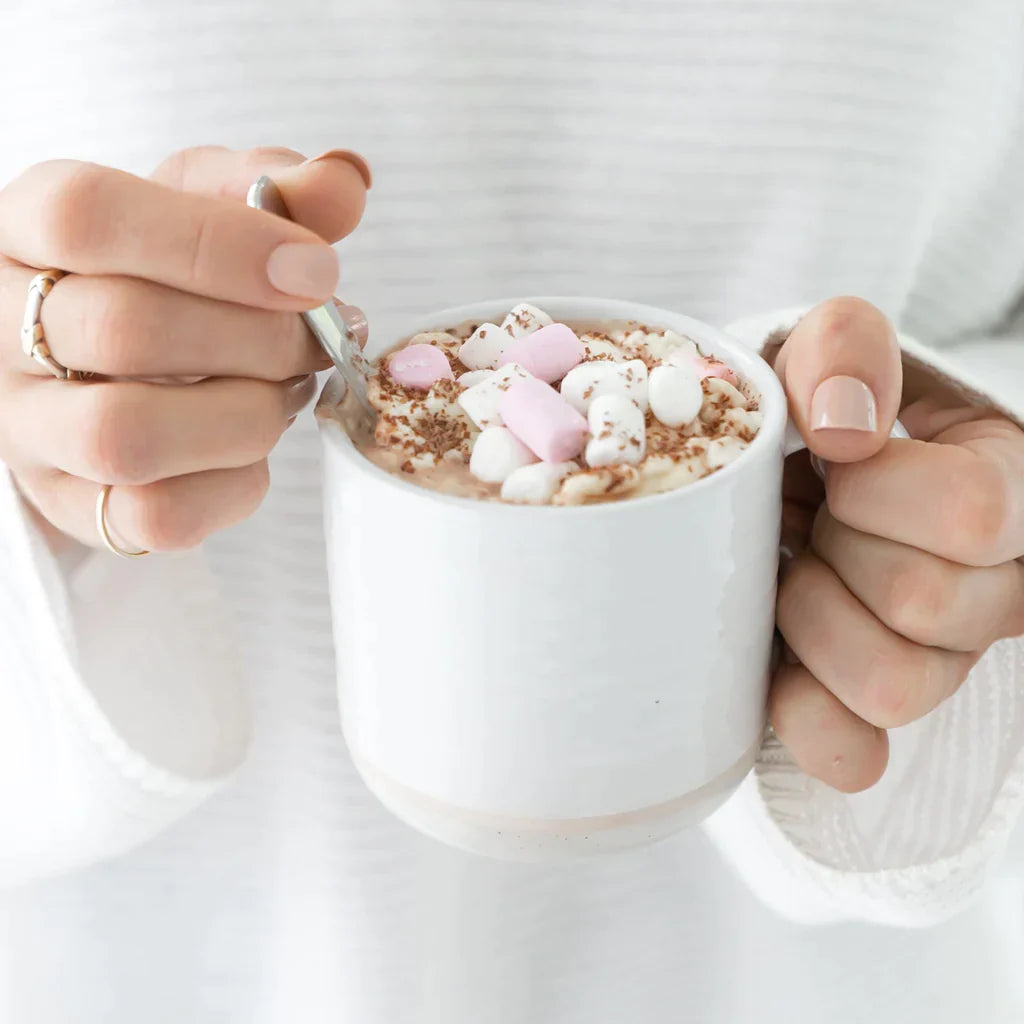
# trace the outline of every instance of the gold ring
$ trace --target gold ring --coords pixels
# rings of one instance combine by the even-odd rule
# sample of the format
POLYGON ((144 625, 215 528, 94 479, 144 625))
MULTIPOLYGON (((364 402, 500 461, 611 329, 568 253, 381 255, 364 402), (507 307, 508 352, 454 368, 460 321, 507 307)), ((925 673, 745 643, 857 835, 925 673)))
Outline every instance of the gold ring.
POLYGON ((148 550, 129 551, 123 548, 114 541, 111 535, 107 521, 107 507, 112 486, 108 484, 103 486, 97 499, 96 508, 96 522, 97 530, 104 545, 111 553, 123 558, 135 558, 150 554, 148 550))
POLYGON ((83 379, 83 375, 62 365, 51 353, 41 320, 43 302, 57 281, 66 276, 66 272, 58 269, 47 269, 35 275, 29 283, 23 321, 20 333, 23 353, 50 371, 57 379, 74 381, 83 379))

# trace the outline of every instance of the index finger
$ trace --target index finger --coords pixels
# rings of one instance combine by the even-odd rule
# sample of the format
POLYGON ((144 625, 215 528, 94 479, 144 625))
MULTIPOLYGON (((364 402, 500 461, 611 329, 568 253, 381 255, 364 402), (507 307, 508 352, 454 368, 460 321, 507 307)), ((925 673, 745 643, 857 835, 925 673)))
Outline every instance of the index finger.
POLYGON ((116 274, 143 278, 195 294, 267 309, 307 310, 330 299, 338 280, 338 265, 334 250, 313 232, 293 222, 227 200, 181 192, 114 169, 62 159, 34 166, 0 192, 0 251, 28 265, 95 275, 116 274))
POLYGON ((826 482, 828 509, 837 520, 855 529, 930 552, 960 564, 976 566, 997 565, 1024 555, 1024 433, 1009 421, 993 414, 938 434, 933 441, 891 439, 878 454, 861 463, 830 464, 826 482))
POLYGON ((249 186, 262 175, 269 175, 281 191, 292 219, 333 243, 355 230, 365 208, 366 194, 372 179, 368 164, 360 155, 348 150, 332 150, 310 160, 292 150, 276 147, 265 147, 239 152, 222 147, 204 146, 179 151, 161 163, 152 174, 152 180, 182 190, 245 202, 249 186))

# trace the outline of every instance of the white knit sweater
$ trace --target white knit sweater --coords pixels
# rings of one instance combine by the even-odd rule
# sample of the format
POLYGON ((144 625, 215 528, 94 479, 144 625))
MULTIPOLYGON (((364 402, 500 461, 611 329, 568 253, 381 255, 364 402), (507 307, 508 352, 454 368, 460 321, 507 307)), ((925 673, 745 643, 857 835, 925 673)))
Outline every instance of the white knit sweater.
MULTIPOLYGON (((294 1020, 351 1024, 572 1024, 862 1021, 1003 1024, 1024 1016, 1023 856, 1001 860, 1024 794, 1024 645, 1004 641, 982 660, 958 696, 894 738, 892 767, 875 791, 850 799, 808 780, 770 743, 741 792, 708 826, 651 849, 565 868, 505 865, 459 854, 412 833, 378 806, 354 775, 338 730, 320 518, 317 437, 307 416, 286 435, 272 461, 273 489, 261 512, 196 553, 125 563, 99 553, 71 566, 56 564, 0 471, 0 883, 0 1020, 14 1024, 274 1024, 294 1020), (874 921, 805 927, 793 921, 874 921)), ((378 342, 398 322, 435 308, 499 294, 564 293, 630 298, 681 309, 717 323, 852 292, 879 304, 901 327, 910 348, 1024 413, 1024 13, 1012 0, 642 0, 628 5, 592 0, 379 0, 375 3, 196 0, 0 4, 0 183, 36 159, 73 155, 145 173, 173 148, 202 143, 361 148, 375 168, 365 224, 343 247, 343 294, 368 309, 378 342)), ((734 327, 754 343, 783 317, 772 313, 734 327)))

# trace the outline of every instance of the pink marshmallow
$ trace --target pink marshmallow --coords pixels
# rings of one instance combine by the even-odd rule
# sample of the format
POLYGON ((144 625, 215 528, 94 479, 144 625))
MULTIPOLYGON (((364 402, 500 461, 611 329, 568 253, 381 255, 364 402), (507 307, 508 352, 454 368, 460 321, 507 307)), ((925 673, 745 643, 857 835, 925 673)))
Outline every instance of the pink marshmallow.
POLYGON ((559 380, 571 369, 582 361, 586 353, 585 346, 568 326, 560 323, 554 323, 515 339, 502 350, 501 358, 503 363, 514 362, 518 363, 534 376, 549 383, 559 380))
POLYGON ((669 364, 692 367, 700 381, 708 377, 715 377, 721 379, 734 386, 738 386, 740 382, 738 376, 734 370, 726 364, 711 357, 706 357, 679 349, 671 353, 666 360, 669 364))
POLYGON ((739 384, 738 376, 732 368, 722 362, 705 358, 695 361, 694 365, 700 380, 710 376, 722 379, 735 387, 739 384))
POLYGON ((500 413, 506 427, 517 438, 545 462, 563 462, 574 458, 582 450, 588 430, 587 420, 547 384, 534 377, 515 381, 501 399, 500 413))
POLYGON ((392 378, 403 387, 426 390, 437 381, 443 379, 454 379, 454 374, 447 358, 441 349, 429 344, 414 344, 395 352, 388 361, 388 370, 392 378))

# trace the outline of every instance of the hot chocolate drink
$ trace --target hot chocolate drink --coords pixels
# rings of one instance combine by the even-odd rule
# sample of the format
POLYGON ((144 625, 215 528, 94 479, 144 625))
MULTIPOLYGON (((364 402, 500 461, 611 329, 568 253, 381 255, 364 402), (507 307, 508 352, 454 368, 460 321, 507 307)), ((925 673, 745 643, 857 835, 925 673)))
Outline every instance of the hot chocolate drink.
POLYGON ((761 424, 758 393, 730 367, 701 351, 695 342, 674 331, 633 321, 556 323, 542 310, 524 303, 513 308, 501 323, 464 323, 412 336, 376 361, 367 392, 378 417, 372 425, 351 395, 319 414, 338 418, 364 456, 382 468, 422 487, 482 500, 529 504, 575 505, 639 497, 677 489, 714 473, 737 458, 755 437, 761 424))

